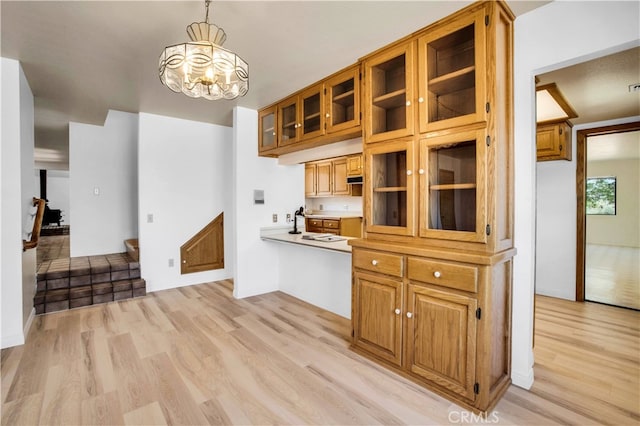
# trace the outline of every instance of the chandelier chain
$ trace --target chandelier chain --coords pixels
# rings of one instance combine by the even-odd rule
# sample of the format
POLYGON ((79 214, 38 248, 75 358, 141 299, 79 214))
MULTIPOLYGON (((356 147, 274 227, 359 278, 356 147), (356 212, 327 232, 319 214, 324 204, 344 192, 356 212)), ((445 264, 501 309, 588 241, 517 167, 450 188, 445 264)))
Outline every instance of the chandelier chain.
POLYGON ((206 14, 205 23, 209 24, 209 9, 211 1, 212 0, 205 0, 205 4, 206 14))

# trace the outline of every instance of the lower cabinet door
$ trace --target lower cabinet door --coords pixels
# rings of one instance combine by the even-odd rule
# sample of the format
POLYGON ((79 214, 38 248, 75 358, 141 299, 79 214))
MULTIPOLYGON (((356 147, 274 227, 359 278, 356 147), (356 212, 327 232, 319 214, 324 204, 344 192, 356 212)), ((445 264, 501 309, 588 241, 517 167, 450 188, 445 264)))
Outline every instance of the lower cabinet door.
POLYGON ((381 277, 364 273, 356 272, 354 280, 353 297, 353 309, 354 345, 398 365, 402 363, 402 318, 401 314, 402 290, 402 280, 381 277))
POLYGON ((476 348, 476 318, 477 300, 473 298, 437 290, 409 283, 407 292, 406 333, 407 368, 413 373, 473 401, 474 397, 476 348))

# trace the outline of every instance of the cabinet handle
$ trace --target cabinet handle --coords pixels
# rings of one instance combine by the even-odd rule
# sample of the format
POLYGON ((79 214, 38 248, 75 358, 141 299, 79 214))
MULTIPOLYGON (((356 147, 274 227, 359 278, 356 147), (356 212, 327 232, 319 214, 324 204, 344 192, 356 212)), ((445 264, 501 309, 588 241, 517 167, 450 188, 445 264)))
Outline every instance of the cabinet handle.
POLYGON ((330 114, 328 113, 326 113, 325 117, 328 118, 330 117, 330 114))
POLYGON ((411 101, 409 99, 408 101, 407 99, 406 104, 407 107, 411 105, 411 101))
POLYGON ((436 270, 433 274, 435 278, 440 278, 441 276, 441 272, 437 271, 436 270))
POLYGON ((407 312, 406 314, 407 318, 412 318, 413 314, 411 312, 407 312))
POLYGON ((413 172, 411 171, 413 170, 407 170, 406 173, 408 176, 411 176, 413 172))
POLYGON ((424 102, 424 98, 423 97, 419 97, 418 101, 419 103, 423 103, 424 102))
POLYGON ((420 168, 422 169, 419 169, 418 173, 421 175, 423 175, 425 173, 424 169, 420 168))
POLYGON ((371 260, 373 261, 371 262, 373 266, 377 266, 378 265, 378 261, 374 259, 375 260, 371 260))
POLYGON ((402 311, 398 308, 396 308, 394 312, 395 312, 396 315, 399 315, 401 312, 402 311))

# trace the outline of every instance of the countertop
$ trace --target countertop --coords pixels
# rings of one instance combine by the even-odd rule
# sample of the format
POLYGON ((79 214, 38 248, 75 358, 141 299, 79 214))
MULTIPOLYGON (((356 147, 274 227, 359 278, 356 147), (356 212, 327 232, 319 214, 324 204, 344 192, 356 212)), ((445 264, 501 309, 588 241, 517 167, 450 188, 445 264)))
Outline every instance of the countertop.
POLYGON ((287 232, 275 232, 272 229, 268 230, 263 230, 261 233, 261 239, 284 243, 295 244, 307 246, 322 249, 347 253, 351 253, 352 249, 350 245, 348 245, 348 240, 357 239, 353 237, 348 237, 340 236, 344 239, 340 241, 325 241, 309 240, 301 238, 304 235, 321 235, 321 234, 309 232, 304 232, 300 234, 290 234, 287 232))

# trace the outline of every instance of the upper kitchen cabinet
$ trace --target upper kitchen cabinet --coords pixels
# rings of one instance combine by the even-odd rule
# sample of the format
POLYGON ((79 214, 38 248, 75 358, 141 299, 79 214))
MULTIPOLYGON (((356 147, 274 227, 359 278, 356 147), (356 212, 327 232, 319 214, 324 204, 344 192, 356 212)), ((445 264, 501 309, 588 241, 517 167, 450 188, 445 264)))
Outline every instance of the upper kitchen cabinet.
POLYGON ((281 102, 277 106, 277 116, 278 128, 277 132, 278 136, 278 145, 279 147, 293 144, 299 140, 301 131, 300 116, 300 107, 298 101, 298 95, 289 98, 281 102))
POLYGON ((364 77, 364 115, 365 125, 364 140, 368 143, 375 142, 413 135, 414 131, 414 105, 412 101, 415 96, 413 72, 414 66, 415 42, 411 40, 379 52, 365 59, 363 63, 364 77))
POLYGON ((358 176, 362 176, 363 172, 363 157, 361 153, 356 155, 352 155, 347 158, 347 177, 358 176))
POLYGON ((567 119, 562 121, 549 123, 542 123, 537 125, 536 141, 537 153, 537 161, 564 160, 571 161, 572 157, 572 125, 567 119))
POLYGON ((259 133, 258 131, 259 151, 259 155, 268 155, 268 152, 278 147, 277 146, 277 135, 276 128, 277 124, 276 113, 277 109, 275 105, 259 111, 259 133))
POLYGON ((465 16, 443 24, 429 31, 418 39, 418 76, 419 96, 418 100, 419 128, 421 133, 477 122, 485 121, 485 116, 490 107, 486 94, 485 87, 487 69, 486 50, 486 26, 490 23, 484 7, 465 16))
POLYGON ((303 91, 299 96, 299 102, 301 113, 301 119, 299 124, 299 137, 300 141, 306 140, 323 135, 325 131, 324 119, 325 113, 324 88, 324 84, 318 84, 303 91))
POLYGON ((336 74, 325 81, 325 99, 326 105, 325 109, 326 129, 326 133, 332 133, 348 129, 359 127, 361 122, 360 101, 360 67, 357 65, 336 74))

